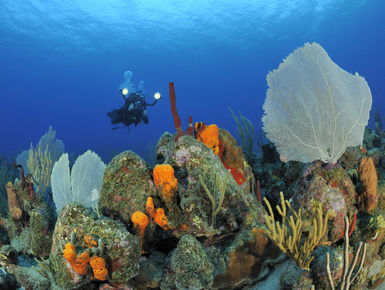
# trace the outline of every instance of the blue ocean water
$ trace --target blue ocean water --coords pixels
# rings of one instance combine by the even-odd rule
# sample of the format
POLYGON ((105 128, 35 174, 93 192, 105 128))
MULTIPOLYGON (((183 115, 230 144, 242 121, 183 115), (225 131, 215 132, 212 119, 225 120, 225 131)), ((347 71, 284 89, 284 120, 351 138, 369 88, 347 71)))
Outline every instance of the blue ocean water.
POLYGON ((267 87, 266 76, 269 71, 275 69, 288 54, 306 42, 318 42, 324 47, 333 61, 350 73, 357 72, 367 80, 373 95, 372 113, 377 109, 385 116, 385 24, 385 2, 381 0, 235 0, 220 1, 190 0, 186 1, 168 0, 105 0, 0 0, 0 153, 18 153, 29 147, 32 141, 35 145, 51 124, 56 132, 56 137, 63 140, 67 152, 83 153, 86 149, 92 149, 108 162, 112 154, 129 149, 148 159, 152 159, 154 145, 164 131, 175 132, 168 95, 168 83, 174 81, 177 99, 177 105, 183 128, 187 127, 188 116, 192 115, 194 121, 202 121, 208 124, 215 123, 237 136, 235 123, 227 107, 240 112, 254 123, 257 133, 261 125, 262 109, 267 87), (113 130, 106 112, 121 106, 123 102, 118 88, 127 69, 134 73, 134 82, 145 81, 146 99, 150 103, 153 93, 159 91, 163 96, 156 106, 148 108, 149 125, 140 124, 136 128, 113 130))

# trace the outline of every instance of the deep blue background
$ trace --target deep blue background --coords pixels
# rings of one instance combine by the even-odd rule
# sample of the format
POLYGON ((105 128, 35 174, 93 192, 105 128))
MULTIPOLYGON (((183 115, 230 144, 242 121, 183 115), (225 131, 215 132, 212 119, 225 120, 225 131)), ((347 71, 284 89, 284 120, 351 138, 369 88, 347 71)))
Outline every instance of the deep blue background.
POLYGON ((333 61, 350 73, 356 72, 365 77, 372 91, 373 99, 372 113, 378 108, 385 116, 385 1, 381 0, 246 0, 190 0, 186 1, 166 0, 0 0, 0 153, 16 153, 28 148, 31 142, 36 143, 51 124, 57 132, 57 138, 64 140, 67 152, 82 152, 88 149, 94 150, 107 162, 112 153, 128 149, 134 150, 145 158, 150 158, 151 149, 164 131, 175 132, 168 96, 168 82, 175 82, 178 109, 184 128, 191 113, 193 120, 219 124, 237 136, 234 122, 227 108, 240 111, 254 123, 257 130, 261 125, 262 107, 267 87, 265 78, 269 71, 276 68, 289 53, 306 42, 316 41, 324 47, 333 61), (126 130, 113 130, 106 112, 120 106, 123 101, 117 90, 126 69, 134 72, 134 82, 145 81, 148 103, 155 91, 160 91, 164 98, 147 112, 151 123, 126 130))

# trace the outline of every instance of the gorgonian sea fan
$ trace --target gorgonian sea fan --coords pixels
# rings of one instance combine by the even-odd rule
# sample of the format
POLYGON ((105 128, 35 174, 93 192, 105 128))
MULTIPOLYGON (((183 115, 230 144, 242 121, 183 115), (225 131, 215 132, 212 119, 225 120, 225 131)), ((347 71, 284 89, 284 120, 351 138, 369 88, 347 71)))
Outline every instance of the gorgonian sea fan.
POLYGON ((336 163, 338 159, 345 151, 346 147, 362 145, 364 130, 367 124, 372 103, 372 96, 366 80, 357 73, 351 74, 345 71, 332 61, 325 50, 317 43, 306 43, 303 47, 298 48, 285 59, 276 70, 271 71, 267 76, 268 90, 264 105, 263 127, 267 136, 275 145, 283 161, 288 161, 292 160, 304 162, 311 162, 315 160, 321 160, 326 163, 336 163))

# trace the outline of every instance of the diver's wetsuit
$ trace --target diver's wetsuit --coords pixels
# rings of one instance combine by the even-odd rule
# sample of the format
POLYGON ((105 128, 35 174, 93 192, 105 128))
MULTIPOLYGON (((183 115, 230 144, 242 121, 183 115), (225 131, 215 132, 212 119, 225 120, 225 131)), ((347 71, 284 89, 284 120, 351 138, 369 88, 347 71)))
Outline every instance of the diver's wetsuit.
POLYGON ((133 124, 135 124, 135 126, 142 121, 147 125, 149 121, 147 116, 146 107, 149 106, 153 106, 158 100, 151 104, 146 103, 143 95, 139 92, 137 93, 132 93, 127 97, 123 96, 125 101, 124 105, 120 108, 109 112, 107 114, 111 119, 111 123, 114 124, 122 123, 126 126, 133 124))

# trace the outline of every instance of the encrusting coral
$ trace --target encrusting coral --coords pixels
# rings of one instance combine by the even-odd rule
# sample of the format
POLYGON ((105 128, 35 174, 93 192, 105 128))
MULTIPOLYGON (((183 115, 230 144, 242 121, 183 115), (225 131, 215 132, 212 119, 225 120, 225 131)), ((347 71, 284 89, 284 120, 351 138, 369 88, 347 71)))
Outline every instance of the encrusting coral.
POLYGON ((359 176, 362 183, 363 191, 361 202, 361 209, 366 212, 370 212, 376 208, 378 200, 377 195, 377 176, 376 169, 372 160, 374 159, 365 157, 361 159, 359 167, 359 176))

